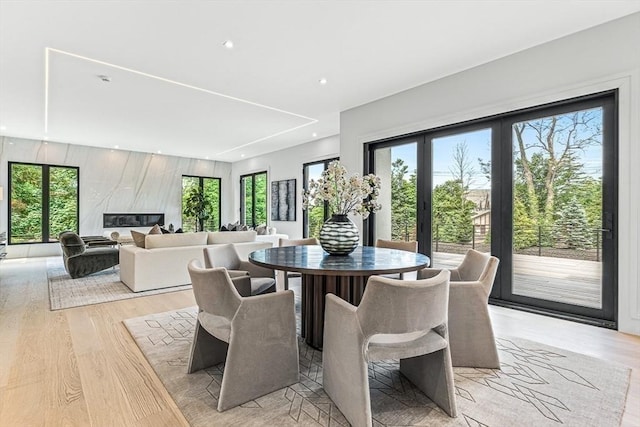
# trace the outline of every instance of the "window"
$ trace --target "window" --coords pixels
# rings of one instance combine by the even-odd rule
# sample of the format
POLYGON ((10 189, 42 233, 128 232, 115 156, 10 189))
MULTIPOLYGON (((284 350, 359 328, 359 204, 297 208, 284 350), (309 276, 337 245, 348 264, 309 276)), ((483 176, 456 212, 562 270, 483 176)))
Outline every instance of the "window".
POLYGON ((365 171, 378 173, 383 181, 379 200, 384 208, 369 219, 365 242, 374 242, 376 237, 402 239, 394 227, 408 217, 408 236, 414 224, 420 251, 430 256, 432 267, 449 268, 457 266, 468 249, 490 252, 501 260, 489 301, 515 307, 525 307, 608 327, 615 327, 617 305, 617 238, 615 225, 617 216, 617 92, 611 91, 547 104, 368 144, 365 171), (408 173, 416 166, 415 180, 396 173, 399 159, 409 166, 408 173), (396 155, 412 140, 417 144, 409 156, 396 155), (396 176, 403 179, 401 187, 395 182, 396 176), (404 186, 411 190, 411 194, 402 191, 404 186), (415 187, 418 196, 411 197, 415 187))
POLYGON ((73 167, 9 162, 9 191, 10 195, 9 214, 9 244, 38 243, 57 242, 59 233, 66 231, 73 231, 78 232, 79 214, 79 168, 73 167))
POLYGON ((218 231, 221 225, 221 178, 216 178, 193 176, 182 176, 182 228, 184 232, 205 231, 218 231))
MULTIPOLYGON (((303 211, 303 235, 305 238, 310 237, 318 237, 319 235, 320 229, 325 221, 329 218, 330 214, 327 203, 323 206, 310 207, 304 210, 303 211)), ((304 191, 308 190, 310 180, 316 180, 320 178, 323 171, 327 169, 329 163, 335 160, 339 160, 337 157, 316 162, 303 164, 303 181, 304 191)))
POLYGON ((241 205, 240 209, 241 219, 241 223, 252 227, 267 224, 267 171, 240 176, 240 193, 241 205))

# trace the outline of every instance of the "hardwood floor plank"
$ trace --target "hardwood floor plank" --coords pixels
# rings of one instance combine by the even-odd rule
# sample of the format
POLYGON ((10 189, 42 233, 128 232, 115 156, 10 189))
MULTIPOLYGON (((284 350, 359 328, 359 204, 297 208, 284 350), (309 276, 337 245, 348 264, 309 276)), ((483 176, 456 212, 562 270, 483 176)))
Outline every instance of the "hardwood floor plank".
MULTIPOLYGON (((192 291, 182 291, 51 312, 49 308, 45 259, 30 259, 26 260, 4 260, 0 265, 0 425, 10 427, 54 425, 85 426, 189 426, 122 323, 125 319, 193 306, 195 302, 192 291)), ((640 426, 640 338, 619 332, 509 309, 491 306, 490 310, 496 334, 517 336, 628 366, 633 369, 622 426, 640 426)))

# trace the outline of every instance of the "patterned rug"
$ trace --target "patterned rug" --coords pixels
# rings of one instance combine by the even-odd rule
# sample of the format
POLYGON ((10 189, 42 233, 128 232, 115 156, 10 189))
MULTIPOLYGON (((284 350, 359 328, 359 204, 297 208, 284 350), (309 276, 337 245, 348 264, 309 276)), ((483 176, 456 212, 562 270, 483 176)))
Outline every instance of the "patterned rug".
POLYGON ((118 266, 77 279, 72 279, 65 270, 61 257, 47 259, 47 271, 49 291, 50 309, 55 310, 114 301, 183 290, 192 288, 188 285, 138 292, 134 292, 121 281, 118 266))
MULTIPOLYGON (((629 385, 630 369, 613 365, 597 359, 522 339, 505 337, 497 339, 502 365, 502 370, 462 368, 455 368, 456 396, 459 416, 451 419, 399 373, 397 361, 369 363, 370 387, 374 426, 422 425, 439 426, 600 426, 619 426, 629 385)), ((125 325, 190 424, 194 427, 216 425, 233 426, 264 425, 311 426, 349 425, 322 388, 322 353, 307 346, 303 340, 299 340, 300 366, 300 382, 230 410, 220 413, 216 410, 224 364, 188 375, 186 371, 197 311, 193 308, 125 320, 125 325)))

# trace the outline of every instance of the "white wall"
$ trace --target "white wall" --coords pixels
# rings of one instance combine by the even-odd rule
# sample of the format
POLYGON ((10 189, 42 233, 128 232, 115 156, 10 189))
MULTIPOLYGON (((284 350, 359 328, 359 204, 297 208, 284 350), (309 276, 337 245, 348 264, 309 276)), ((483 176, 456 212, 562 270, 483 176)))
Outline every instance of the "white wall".
POLYGON ((571 35, 474 68, 341 113, 340 157, 349 170, 362 171, 363 143, 383 138, 487 116, 554 101, 615 88, 619 89, 619 277, 619 330, 640 335, 639 213, 640 163, 640 13, 571 35))
POLYGON ((291 179, 296 179, 296 221, 272 221, 270 217, 271 203, 269 193, 268 198, 268 224, 276 228, 278 233, 288 234, 290 238, 302 238, 302 195, 303 164, 335 157, 339 154, 340 141, 338 136, 332 136, 264 155, 233 163, 232 172, 234 211, 233 222, 240 219, 240 176, 249 173, 267 171, 268 179, 268 192, 272 181, 291 179))
MULTIPOLYGON (((120 213, 135 212, 164 213, 166 225, 173 223, 176 229, 181 226, 181 178, 182 174, 222 178, 222 222, 228 222, 233 216, 231 189, 231 163, 108 149, 6 137, 0 137, 0 184, 4 189, 4 199, 0 204, 0 231, 7 231, 8 187, 8 161, 75 166, 79 167, 80 185, 80 235, 103 235, 102 213, 120 213)), ((13 245, 8 248, 8 257, 43 256, 61 254, 59 244, 44 244, 13 245)))

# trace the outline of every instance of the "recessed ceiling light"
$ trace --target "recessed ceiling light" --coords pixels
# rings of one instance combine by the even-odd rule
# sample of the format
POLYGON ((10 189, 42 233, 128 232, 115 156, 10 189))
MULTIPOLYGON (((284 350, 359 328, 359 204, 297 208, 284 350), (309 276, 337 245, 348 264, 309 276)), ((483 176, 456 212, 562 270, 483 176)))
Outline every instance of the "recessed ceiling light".
POLYGON ((319 80, 319 84, 324 85, 326 85, 328 81, 326 78, 322 78, 320 79, 319 80))
POLYGON ((240 157, 243 158, 245 157, 245 154, 241 154, 240 157))
POLYGON ((233 49, 234 45, 233 41, 231 40, 227 40, 223 42, 223 46, 228 49, 233 49))
POLYGON ((4 131, 5 130, 7 129, 6 126, 0 126, 0 130, 4 131))
POLYGON ((162 151, 160 150, 157 151, 158 154, 162 154, 162 151))
POLYGON ((119 145, 115 145, 114 147, 115 149, 119 149, 119 145))
POLYGON ((313 132, 315 133, 312 133, 312 137, 317 137, 317 133, 313 132))
POLYGON ((208 160, 209 160, 209 156, 205 156, 205 159, 208 160))
POLYGON ((48 140, 50 138, 48 136, 44 136, 43 138, 44 140, 48 140))

